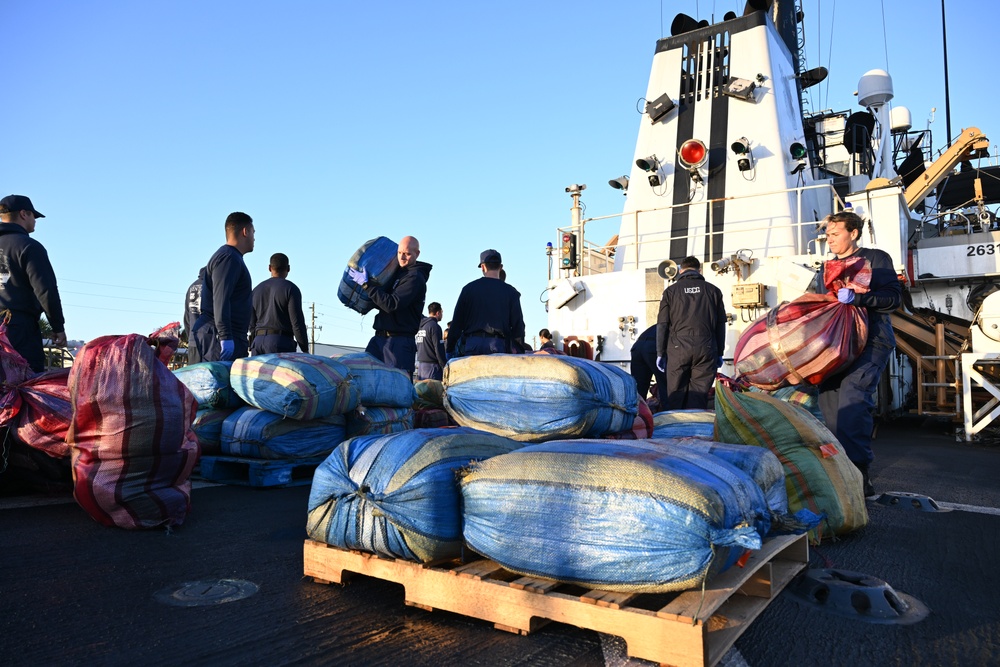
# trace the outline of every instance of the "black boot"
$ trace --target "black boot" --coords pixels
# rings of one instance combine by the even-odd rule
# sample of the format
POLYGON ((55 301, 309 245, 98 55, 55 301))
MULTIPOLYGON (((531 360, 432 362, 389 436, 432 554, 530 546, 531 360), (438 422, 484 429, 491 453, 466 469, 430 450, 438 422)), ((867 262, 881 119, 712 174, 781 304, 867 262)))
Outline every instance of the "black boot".
POLYGON ((866 499, 876 496, 876 493, 873 485, 870 479, 869 472, 869 466, 866 464, 855 464, 862 474, 863 480, 863 494, 866 499))

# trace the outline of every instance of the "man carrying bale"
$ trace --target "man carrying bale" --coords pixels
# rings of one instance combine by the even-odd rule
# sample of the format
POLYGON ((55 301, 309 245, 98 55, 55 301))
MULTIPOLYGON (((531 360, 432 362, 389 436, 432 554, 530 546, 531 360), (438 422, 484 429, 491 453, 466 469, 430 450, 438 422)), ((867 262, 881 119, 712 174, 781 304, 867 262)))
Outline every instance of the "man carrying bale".
POLYGON ((484 277, 465 285, 456 303, 446 348, 449 357, 519 352, 524 350, 524 339, 525 327, 520 302, 520 294, 515 288, 500 279, 502 265, 501 254, 492 248, 481 252, 479 265, 484 277))
POLYGON ((679 274, 675 282, 664 290, 660 305, 656 332, 657 368, 662 372, 666 372, 668 409, 707 409, 709 390, 713 384, 717 368, 722 365, 722 354, 725 347, 725 331, 727 320, 721 290, 704 279, 700 272, 701 263, 696 257, 688 256, 681 261, 679 274))
POLYGON ((415 337, 419 328, 426 292, 426 285, 432 265, 416 261, 420 253, 419 242, 415 237, 406 236, 399 242, 397 257, 399 268, 394 275, 391 285, 383 286, 369 282, 366 269, 347 271, 352 281, 361 286, 379 311, 374 320, 375 335, 369 341, 366 352, 383 362, 410 374, 414 374, 416 350, 415 337))
POLYGON ((296 352, 296 342, 301 351, 307 353, 309 349, 300 289, 287 278, 290 268, 288 257, 283 253, 276 253, 271 256, 268 268, 271 277, 258 285, 252 292, 252 309, 250 325, 250 344, 254 354, 285 352, 296 352))
MULTIPOLYGON (((845 211, 828 216, 826 221, 827 248, 839 259, 862 257, 869 261, 872 270, 869 292, 862 294, 846 287, 838 290, 838 301, 866 309, 868 313, 868 339, 860 356, 845 370, 823 381, 820 385, 819 404, 828 428, 835 434, 850 459, 862 472, 865 497, 875 494, 867 469, 874 458, 871 445, 874 424, 875 392, 895 345, 895 339, 889 314, 901 306, 902 288, 891 259, 885 251, 859 247, 858 243, 864 223, 856 213, 845 211)), ((824 285, 821 274, 818 284, 824 285)))

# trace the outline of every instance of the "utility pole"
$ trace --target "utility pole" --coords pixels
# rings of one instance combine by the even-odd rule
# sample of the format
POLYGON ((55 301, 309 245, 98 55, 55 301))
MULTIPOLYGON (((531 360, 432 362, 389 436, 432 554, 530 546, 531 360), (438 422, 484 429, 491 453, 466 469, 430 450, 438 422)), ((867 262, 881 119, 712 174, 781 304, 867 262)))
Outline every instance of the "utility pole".
POLYGON ((315 302, 312 302, 311 306, 310 345, 310 353, 315 354, 316 335, 316 331, 322 329, 322 326, 316 325, 316 315, 315 302))

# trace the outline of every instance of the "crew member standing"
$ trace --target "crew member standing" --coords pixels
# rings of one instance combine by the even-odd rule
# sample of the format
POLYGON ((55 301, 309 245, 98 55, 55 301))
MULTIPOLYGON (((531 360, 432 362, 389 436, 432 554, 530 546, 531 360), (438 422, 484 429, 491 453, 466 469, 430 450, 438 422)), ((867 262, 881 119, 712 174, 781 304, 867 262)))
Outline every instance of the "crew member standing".
POLYGON ((667 409, 708 409, 708 392, 712 387, 717 369, 722 366, 722 355, 725 345, 726 314, 721 290, 704 279, 700 272, 701 263, 692 255, 681 260, 678 278, 664 290, 658 315, 656 336, 657 368, 666 373, 667 397, 667 409))
POLYGON ((198 277, 189 287, 185 296, 185 307, 183 319, 184 331, 184 336, 188 343, 188 363, 191 364, 201 361, 197 357, 197 352, 193 342, 192 333, 195 323, 201 312, 201 294, 205 271, 204 266, 199 271, 198 277))
POLYGON ((443 374, 443 368, 446 363, 442 330, 439 323, 443 318, 443 310, 440 303, 432 302, 428 307, 428 316, 421 321, 416 337, 417 380, 427 379, 442 380, 443 374))
POLYGON ((302 352, 309 352, 307 333, 300 289, 286 278, 290 270, 289 258, 284 253, 276 253, 271 256, 268 268, 271 277, 255 287, 252 293, 252 310, 250 324, 250 346, 253 354, 260 354, 282 352, 295 352, 297 343, 302 352))
POLYGON ((667 386, 665 373, 657 367, 657 325, 654 324, 642 332, 632 345, 631 352, 630 373, 635 380, 639 397, 646 400, 648 396, 652 378, 656 378, 657 395, 656 397, 661 411, 667 409, 667 386))
MULTIPOLYGON (((827 248, 839 259, 862 257, 870 262, 872 273, 868 293, 861 294, 842 287, 837 294, 839 302, 867 309, 868 315, 868 338, 862 353, 846 370, 823 381, 819 389, 819 404, 828 428, 835 434, 850 459, 862 472, 865 497, 876 494, 869 475, 869 467, 874 458, 871 441, 874 425, 875 393, 895 345, 895 339, 889 314, 901 306, 902 288, 889 255, 881 250, 858 247, 858 242, 864 222, 854 212, 842 212, 826 217, 827 248)), ((825 285, 821 274, 818 285, 825 285)))
POLYGON ((481 252, 479 266, 484 276, 468 284, 462 290, 456 304, 447 342, 446 349, 449 357, 518 352, 523 351, 525 327, 521 308, 519 291, 499 278, 502 267, 501 254, 492 248, 481 252))
POLYGON ((46 217, 35 210, 29 198, 21 195, 10 195, 0 200, 0 309, 9 312, 7 334, 11 344, 36 372, 45 370, 45 359, 39 321, 43 310, 53 331, 52 344, 63 348, 67 341, 61 304, 56 278, 46 251, 42 244, 29 236, 35 229, 36 219, 46 217))
POLYGON ((426 285, 432 266, 418 260, 420 252, 418 239, 407 235, 399 242, 397 256, 399 268, 394 274, 390 285, 384 287, 368 281, 367 271, 363 268, 359 271, 349 269, 349 275, 353 281, 361 286, 379 311, 374 320, 375 335, 369 341, 366 352, 388 365, 401 369, 412 376, 414 372, 416 349, 415 339, 422 316, 426 291, 426 285))
MULTIPOLYGON (((199 361, 226 361, 249 356, 247 335, 252 311, 252 287, 251 278, 243 257, 254 249, 255 231, 252 218, 243 212, 234 212, 227 217, 225 225, 226 244, 214 253, 206 265, 202 289, 201 313, 195 323, 191 336, 199 361)), ((189 339, 189 349, 192 343, 189 339)))

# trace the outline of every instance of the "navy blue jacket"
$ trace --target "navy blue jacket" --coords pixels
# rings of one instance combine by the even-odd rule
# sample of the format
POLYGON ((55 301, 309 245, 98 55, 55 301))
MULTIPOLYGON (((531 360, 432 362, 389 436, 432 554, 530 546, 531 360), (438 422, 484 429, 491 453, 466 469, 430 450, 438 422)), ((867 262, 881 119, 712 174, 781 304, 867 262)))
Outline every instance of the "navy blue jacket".
POLYGON ((206 266, 202 290, 201 313, 214 319, 218 340, 235 340, 246 341, 252 310, 252 287, 251 278, 241 253, 234 247, 227 244, 222 246, 210 259, 206 266))
POLYGON ((463 337, 467 338, 478 334, 495 335, 508 341, 512 350, 523 349, 525 326, 520 301, 520 294, 514 287, 498 279, 485 276, 466 285, 462 290, 456 304, 447 341, 447 352, 453 353, 457 344, 463 337))
POLYGON ((420 324, 420 329, 416 336, 416 362, 435 364, 443 368, 447 361, 445 355, 441 327, 436 317, 425 317, 420 324))
POLYGON ((679 275, 676 281, 665 289, 662 296, 656 328, 657 356, 667 358, 675 351, 684 353, 714 349, 713 357, 721 357, 725 348, 726 318, 724 299, 721 290, 705 280, 704 276, 694 270, 686 270, 679 275))
POLYGON ((308 352, 308 338, 302 304, 301 292, 295 284, 285 278, 271 277, 255 287, 252 293, 252 310, 249 328, 251 337, 255 335, 256 329, 266 329, 278 332, 290 338, 294 337, 301 351, 308 352))
POLYGON ((36 322, 44 311, 54 333, 65 332, 65 323, 55 275, 46 251, 42 244, 29 236, 27 230, 15 223, 0 223, 0 309, 10 310, 15 317, 19 315, 36 322))
POLYGON ((415 336, 420 326, 426 292, 426 284, 433 265, 418 261, 413 264, 396 271, 389 286, 383 287, 370 282, 366 283, 365 290, 379 311, 374 320, 373 327, 376 331, 386 331, 394 335, 404 335, 415 336))

